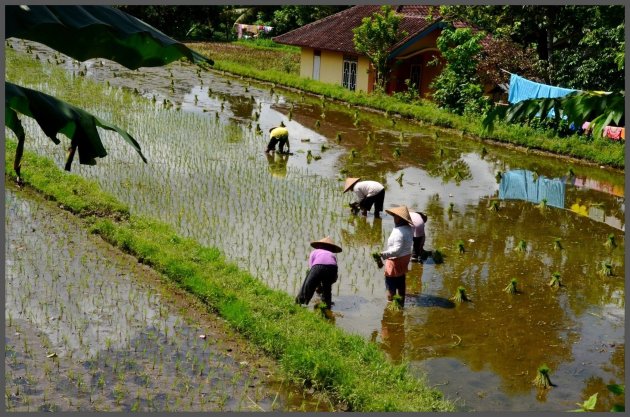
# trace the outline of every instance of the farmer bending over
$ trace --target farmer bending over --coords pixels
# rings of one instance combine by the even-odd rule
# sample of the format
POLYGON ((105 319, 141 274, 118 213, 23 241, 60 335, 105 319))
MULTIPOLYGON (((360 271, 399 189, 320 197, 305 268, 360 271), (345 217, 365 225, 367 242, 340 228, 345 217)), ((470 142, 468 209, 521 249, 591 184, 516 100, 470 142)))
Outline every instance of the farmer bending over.
POLYGON ((279 153, 285 153, 284 148, 286 144, 286 153, 290 153, 289 137, 289 133, 282 121, 279 126, 269 130, 270 134, 270 140, 268 144, 265 152, 268 153, 275 151, 276 144, 279 144, 279 153))
POLYGON ((406 205, 385 210, 394 217, 395 226, 388 239, 385 251, 381 252, 381 258, 385 260, 385 269, 384 267, 386 293, 388 302, 393 301, 395 295, 398 293, 400 306, 403 307, 406 293, 406 273, 408 270, 408 265, 410 261, 413 243, 413 231, 412 227, 413 223, 406 205))
POLYGON ((367 212, 371 210, 373 204, 374 206, 374 218, 380 218, 380 212, 383 210, 383 206, 385 194, 385 189, 383 185, 375 181, 360 181, 360 178, 347 178, 345 184, 344 193, 351 190, 356 194, 357 201, 351 203, 351 207, 356 207, 360 208, 362 216, 367 216, 367 212))
POLYGON ((409 211, 410 216, 413 223, 413 246, 411 260, 413 262, 422 262, 421 256, 422 256, 424 251, 425 235, 425 224, 428 219, 427 215, 425 213, 413 211, 409 211))
POLYGON ((309 259, 309 270, 299 293, 295 300, 297 304, 308 304, 313 296, 317 288, 321 289, 322 299, 326 306, 325 309, 330 309, 332 302, 332 284, 336 282, 338 270, 336 254, 342 252, 342 248, 334 244, 330 237, 327 237, 318 241, 311 242, 311 246, 315 248, 311 253, 309 259))

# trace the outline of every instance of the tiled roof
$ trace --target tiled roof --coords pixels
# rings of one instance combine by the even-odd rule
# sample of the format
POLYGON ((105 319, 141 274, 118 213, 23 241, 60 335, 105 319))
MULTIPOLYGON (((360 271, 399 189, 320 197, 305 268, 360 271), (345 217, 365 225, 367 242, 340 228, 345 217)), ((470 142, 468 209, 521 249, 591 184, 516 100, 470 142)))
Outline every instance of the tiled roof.
MULTIPOLYGON (((352 29, 359 26, 363 18, 369 16, 379 11, 381 6, 377 5, 359 5, 329 16, 273 38, 276 42, 285 44, 357 54, 354 46, 352 29)), ((437 6, 405 5, 394 7, 397 12, 404 15, 398 30, 407 32, 407 37, 394 46, 392 50, 403 44, 410 38, 425 30, 433 23, 442 19, 437 6)))

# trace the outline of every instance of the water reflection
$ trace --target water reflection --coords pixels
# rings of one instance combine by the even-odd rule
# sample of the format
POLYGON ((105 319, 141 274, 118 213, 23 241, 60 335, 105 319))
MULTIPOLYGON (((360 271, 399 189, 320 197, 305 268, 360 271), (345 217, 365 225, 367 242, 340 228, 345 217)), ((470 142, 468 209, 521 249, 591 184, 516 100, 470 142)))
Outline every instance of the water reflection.
POLYGON ((273 152, 272 154, 266 153, 265 154, 268 163, 268 167, 269 171, 273 177, 280 178, 286 177, 287 173, 287 166, 290 155, 273 152))
POLYGON ((499 198, 504 200, 515 199, 523 200, 533 203, 539 203, 544 199, 548 205, 560 208, 564 208, 565 200, 565 185, 563 180, 557 178, 550 179, 527 170, 512 170, 514 171, 505 172, 502 176, 499 188, 499 198))
POLYGON ((349 215, 346 224, 349 228, 343 227, 341 230, 342 242, 347 245, 365 245, 372 246, 379 245, 383 242, 382 219, 380 218, 369 218, 357 215, 349 215))

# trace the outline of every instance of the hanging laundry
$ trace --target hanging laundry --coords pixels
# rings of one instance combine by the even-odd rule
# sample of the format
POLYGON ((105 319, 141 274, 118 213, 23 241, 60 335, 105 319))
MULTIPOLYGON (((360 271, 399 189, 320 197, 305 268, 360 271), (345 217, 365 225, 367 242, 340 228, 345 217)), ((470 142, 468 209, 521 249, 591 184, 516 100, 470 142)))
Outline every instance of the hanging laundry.
POLYGON ((603 130, 603 136, 611 139, 616 141, 619 140, 625 140, 625 128, 621 127, 611 126, 606 126, 603 130))
POLYGON ((557 87, 531 81, 515 74, 511 74, 508 101, 512 104, 514 104, 527 99, 548 98, 552 98, 561 97, 580 90, 557 87))

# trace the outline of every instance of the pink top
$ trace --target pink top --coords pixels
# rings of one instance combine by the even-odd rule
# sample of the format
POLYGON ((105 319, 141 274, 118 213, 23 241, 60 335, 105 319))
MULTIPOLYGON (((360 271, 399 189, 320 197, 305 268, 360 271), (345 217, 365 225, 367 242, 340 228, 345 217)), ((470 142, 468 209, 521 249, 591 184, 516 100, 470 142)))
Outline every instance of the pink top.
POLYGON ((425 224, 420 214, 416 212, 412 212, 410 211, 409 213, 414 226, 413 225, 414 232, 413 237, 420 237, 425 236, 425 224))
POLYGON ((314 249, 311 253, 309 259, 309 267, 313 267, 313 265, 337 265, 337 261, 336 256, 334 253, 324 249, 314 249))

